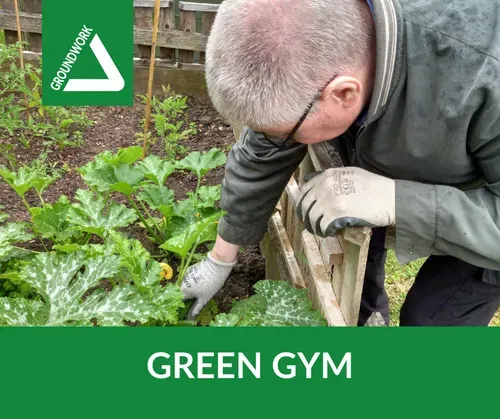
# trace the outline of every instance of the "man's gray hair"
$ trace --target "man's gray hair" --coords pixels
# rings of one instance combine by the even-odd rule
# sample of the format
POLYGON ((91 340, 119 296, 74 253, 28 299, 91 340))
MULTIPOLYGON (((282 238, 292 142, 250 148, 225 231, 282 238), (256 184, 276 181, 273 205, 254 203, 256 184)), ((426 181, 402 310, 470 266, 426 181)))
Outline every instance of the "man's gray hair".
POLYGON ((314 96, 338 72, 358 68, 369 58, 372 28, 368 27, 363 0, 224 0, 219 9, 207 45, 206 78, 210 97, 217 110, 229 123, 263 129, 289 124, 298 120, 314 96))

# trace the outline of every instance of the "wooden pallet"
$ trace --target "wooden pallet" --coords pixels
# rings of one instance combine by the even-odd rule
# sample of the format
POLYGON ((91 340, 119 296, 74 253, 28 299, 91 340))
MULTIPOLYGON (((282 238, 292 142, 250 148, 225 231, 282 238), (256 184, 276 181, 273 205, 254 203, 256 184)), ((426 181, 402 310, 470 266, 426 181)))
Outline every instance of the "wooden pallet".
MULTIPOLYGON (((333 167, 338 167, 340 159, 331 157, 331 152, 326 143, 310 146, 308 154, 298 170, 289 182, 277 208, 268 225, 268 231, 261 245, 262 252, 266 260, 266 275, 267 279, 285 280, 300 288, 308 288, 309 295, 315 307, 321 310, 330 326, 357 326, 358 317, 371 233, 370 228, 348 228, 341 231, 337 237, 327 238, 320 238, 307 232, 295 213, 300 197, 300 188, 303 184, 305 175, 314 171, 321 171, 333 167)), ((380 317, 378 314, 370 323, 379 324, 380 317)))

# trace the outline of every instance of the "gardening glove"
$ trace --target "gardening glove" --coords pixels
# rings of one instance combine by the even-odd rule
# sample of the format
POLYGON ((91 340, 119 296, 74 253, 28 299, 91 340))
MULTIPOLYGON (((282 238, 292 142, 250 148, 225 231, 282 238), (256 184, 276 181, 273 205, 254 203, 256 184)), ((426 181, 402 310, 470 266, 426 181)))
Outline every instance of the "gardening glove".
POLYGON ((302 196, 297 210, 308 231, 321 237, 334 236, 338 230, 351 226, 382 227, 395 225, 395 181, 372 173, 357 167, 329 169, 318 174, 302 186, 301 190, 302 196))
POLYGON ((203 308, 223 286, 236 262, 230 263, 219 262, 208 253, 206 259, 190 267, 187 271, 181 285, 181 289, 184 294, 184 301, 194 299, 195 301, 188 313, 187 320, 194 320, 203 308))

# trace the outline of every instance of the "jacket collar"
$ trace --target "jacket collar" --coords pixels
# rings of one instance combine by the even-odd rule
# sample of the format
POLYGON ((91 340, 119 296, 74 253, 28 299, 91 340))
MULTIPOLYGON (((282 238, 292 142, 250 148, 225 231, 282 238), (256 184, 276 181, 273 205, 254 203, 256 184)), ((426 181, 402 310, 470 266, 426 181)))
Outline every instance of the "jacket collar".
POLYGON ((376 31, 376 71, 374 89, 368 112, 367 122, 370 123, 378 119, 384 114, 390 97, 397 85, 401 76, 404 29, 403 23, 402 12, 398 0, 372 0, 376 31))

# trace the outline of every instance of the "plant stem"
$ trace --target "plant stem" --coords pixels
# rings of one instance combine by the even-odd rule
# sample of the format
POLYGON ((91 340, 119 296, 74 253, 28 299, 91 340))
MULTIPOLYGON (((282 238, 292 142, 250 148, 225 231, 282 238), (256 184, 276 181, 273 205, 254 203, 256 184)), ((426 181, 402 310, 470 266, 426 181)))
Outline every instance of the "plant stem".
POLYGON ((18 246, 12 246, 13 248, 21 250, 26 251, 33 253, 39 254, 42 252, 32 250, 30 249, 23 248, 18 246))
POLYGON ((160 0, 156 0, 155 4, 153 24, 152 42, 151 51, 151 56, 149 73, 148 84, 148 90, 146 108, 145 122, 143 144, 143 149, 142 158, 144 159, 146 156, 148 148, 148 141, 147 134, 149 130, 150 119, 151 115, 151 104, 153 93, 153 86, 154 72, 156 53, 157 36, 159 24, 160 6, 160 0))
POLYGON ((36 192, 39 198, 42 205, 43 207, 45 204, 45 203, 41 194, 37 191, 36 192))
POLYGON ((188 261, 184 260, 185 263, 182 265, 182 269, 179 274, 179 277, 177 281, 177 285, 181 285, 183 279, 186 272, 190 265, 191 261, 196 249, 199 245, 199 244, 198 240, 193 247, 191 251, 187 260, 188 261))
POLYGON ((154 231, 149 225, 143 216, 133 199, 129 196, 127 197, 129 201, 134 208, 139 218, 142 222, 146 228, 156 241, 157 243, 162 244, 163 242, 155 233, 154 231))
POLYGON ((158 232, 160 234, 164 241, 166 241, 166 239, 163 233, 163 232, 157 224, 145 205, 144 204, 142 201, 139 201, 142 207, 149 218, 149 219, 158 232))
POLYGON ((31 208, 29 204, 25 198, 24 195, 20 195, 20 197, 22 201, 29 213, 31 216, 31 208))
POLYGON ((89 242, 92 235, 91 233, 87 233, 85 237, 84 238, 83 245, 87 245, 89 242))
POLYGON ((198 175, 197 187, 196 188, 195 195, 198 199, 198 192, 200 188, 201 184, 202 177, 200 176, 202 175, 198 175))

